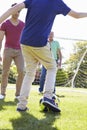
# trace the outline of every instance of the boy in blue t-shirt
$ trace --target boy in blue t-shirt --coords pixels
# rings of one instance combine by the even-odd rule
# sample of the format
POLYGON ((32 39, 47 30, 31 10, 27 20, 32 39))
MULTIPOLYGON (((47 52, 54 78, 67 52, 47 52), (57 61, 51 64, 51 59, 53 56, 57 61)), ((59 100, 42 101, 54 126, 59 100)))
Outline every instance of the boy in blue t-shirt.
POLYGON ((25 26, 22 33, 21 40, 22 48, 26 64, 26 73, 22 84, 19 101, 17 108, 18 111, 26 111, 27 109, 27 99, 29 95, 31 86, 33 81, 37 64, 39 62, 43 65, 44 65, 47 70, 46 80, 45 85, 45 91, 43 96, 42 103, 44 106, 48 106, 51 110, 58 112, 60 112, 60 110, 53 99, 52 100, 54 86, 55 82, 56 72, 56 64, 54 59, 51 55, 51 53, 47 46, 46 47, 47 43, 48 36, 51 30, 56 15, 63 14, 64 16, 68 15, 73 17, 76 18, 80 18, 87 17, 87 13, 79 13, 70 9, 62 0, 25 0, 24 2, 20 3, 9 9, 0 17, 0 23, 1 23, 7 18, 11 15, 23 9, 23 8, 27 8, 27 13, 26 17, 25 26))

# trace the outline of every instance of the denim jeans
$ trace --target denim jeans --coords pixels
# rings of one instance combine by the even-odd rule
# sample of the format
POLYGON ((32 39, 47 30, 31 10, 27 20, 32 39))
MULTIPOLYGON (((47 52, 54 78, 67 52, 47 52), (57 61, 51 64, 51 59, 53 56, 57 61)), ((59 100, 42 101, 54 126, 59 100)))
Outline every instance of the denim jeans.
POLYGON ((40 83, 39 92, 43 92, 45 80, 47 70, 46 69, 43 65, 41 71, 40 83))
MULTIPOLYGON (((40 83, 39 92, 43 92, 44 88, 45 81, 46 75, 47 70, 46 69, 43 65, 41 71, 40 83)), ((55 92, 55 87, 53 92, 54 94, 55 92)))

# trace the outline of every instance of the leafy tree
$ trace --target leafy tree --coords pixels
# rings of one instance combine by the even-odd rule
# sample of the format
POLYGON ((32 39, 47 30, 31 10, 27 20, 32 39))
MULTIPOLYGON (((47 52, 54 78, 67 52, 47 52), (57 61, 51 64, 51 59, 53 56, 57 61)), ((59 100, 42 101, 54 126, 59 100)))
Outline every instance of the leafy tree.
POLYGON ((67 72, 63 69, 59 69, 57 72, 56 77, 56 86, 64 86, 68 81, 68 76, 67 72))
POLYGON ((87 77, 86 79, 87 75, 87 52, 86 54, 87 46, 87 42, 82 42, 78 41, 80 42, 75 43, 74 49, 73 53, 74 52, 66 62, 67 66, 67 72, 73 73, 72 74, 73 77, 74 75, 74 81, 73 79, 75 87, 87 87, 87 77))
MULTIPOLYGON (((8 83, 16 83, 17 72, 16 68, 14 64, 12 64, 10 68, 8 79, 8 83)), ((0 80, 1 82, 2 70, 2 65, 0 63, 0 80)))

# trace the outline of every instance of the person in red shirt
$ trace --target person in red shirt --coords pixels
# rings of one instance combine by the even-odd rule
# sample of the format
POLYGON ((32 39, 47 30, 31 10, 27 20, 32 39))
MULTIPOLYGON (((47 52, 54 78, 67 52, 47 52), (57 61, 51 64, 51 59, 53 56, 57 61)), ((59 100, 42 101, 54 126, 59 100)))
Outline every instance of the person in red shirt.
MULTIPOLYGON (((21 49, 20 42, 20 38, 22 30, 24 26, 24 22, 22 22, 22 21, 18 19, 19 15, 20 12, 16 12, 18 13, 13 14, 11 18, 2 23, 1 27, 0 28, 0 50, 2 47, 2 42, 4 38, 5 35, 5 43, 3 55, 3 60, 0 55, 0 60, 2 60, 3 66, 2 74, 1 85, 1 90, 0 99, 4 99, 6 94, 6 89, 8 81, 8 77, 9 71, 12 61, 13 60, 17 68, 18 75, 16 83, 16 91, 15 95, 17 99, 20 94, 20 91, 22 82, 24 75, 24 61, 21 49)), ((16 5, 16 3, 12 5, 12 6, 16 5)))

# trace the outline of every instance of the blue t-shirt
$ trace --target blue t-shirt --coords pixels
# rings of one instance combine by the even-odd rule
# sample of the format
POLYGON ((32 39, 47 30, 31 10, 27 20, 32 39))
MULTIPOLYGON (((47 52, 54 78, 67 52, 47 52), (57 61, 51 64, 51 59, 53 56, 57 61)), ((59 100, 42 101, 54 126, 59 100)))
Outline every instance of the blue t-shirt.
POLYGON ((47 44, 47 40, 51 30, 55 17, 58 14, 63 14, 64 16, 68 14, 71 9, 61 0, 25 0, 24 2, 26 9, 27 7, 27 12, 25 26, 23 32, 22 31, 21 43, 25 45, 36 47, 42 47, 46 45, 47 44))

